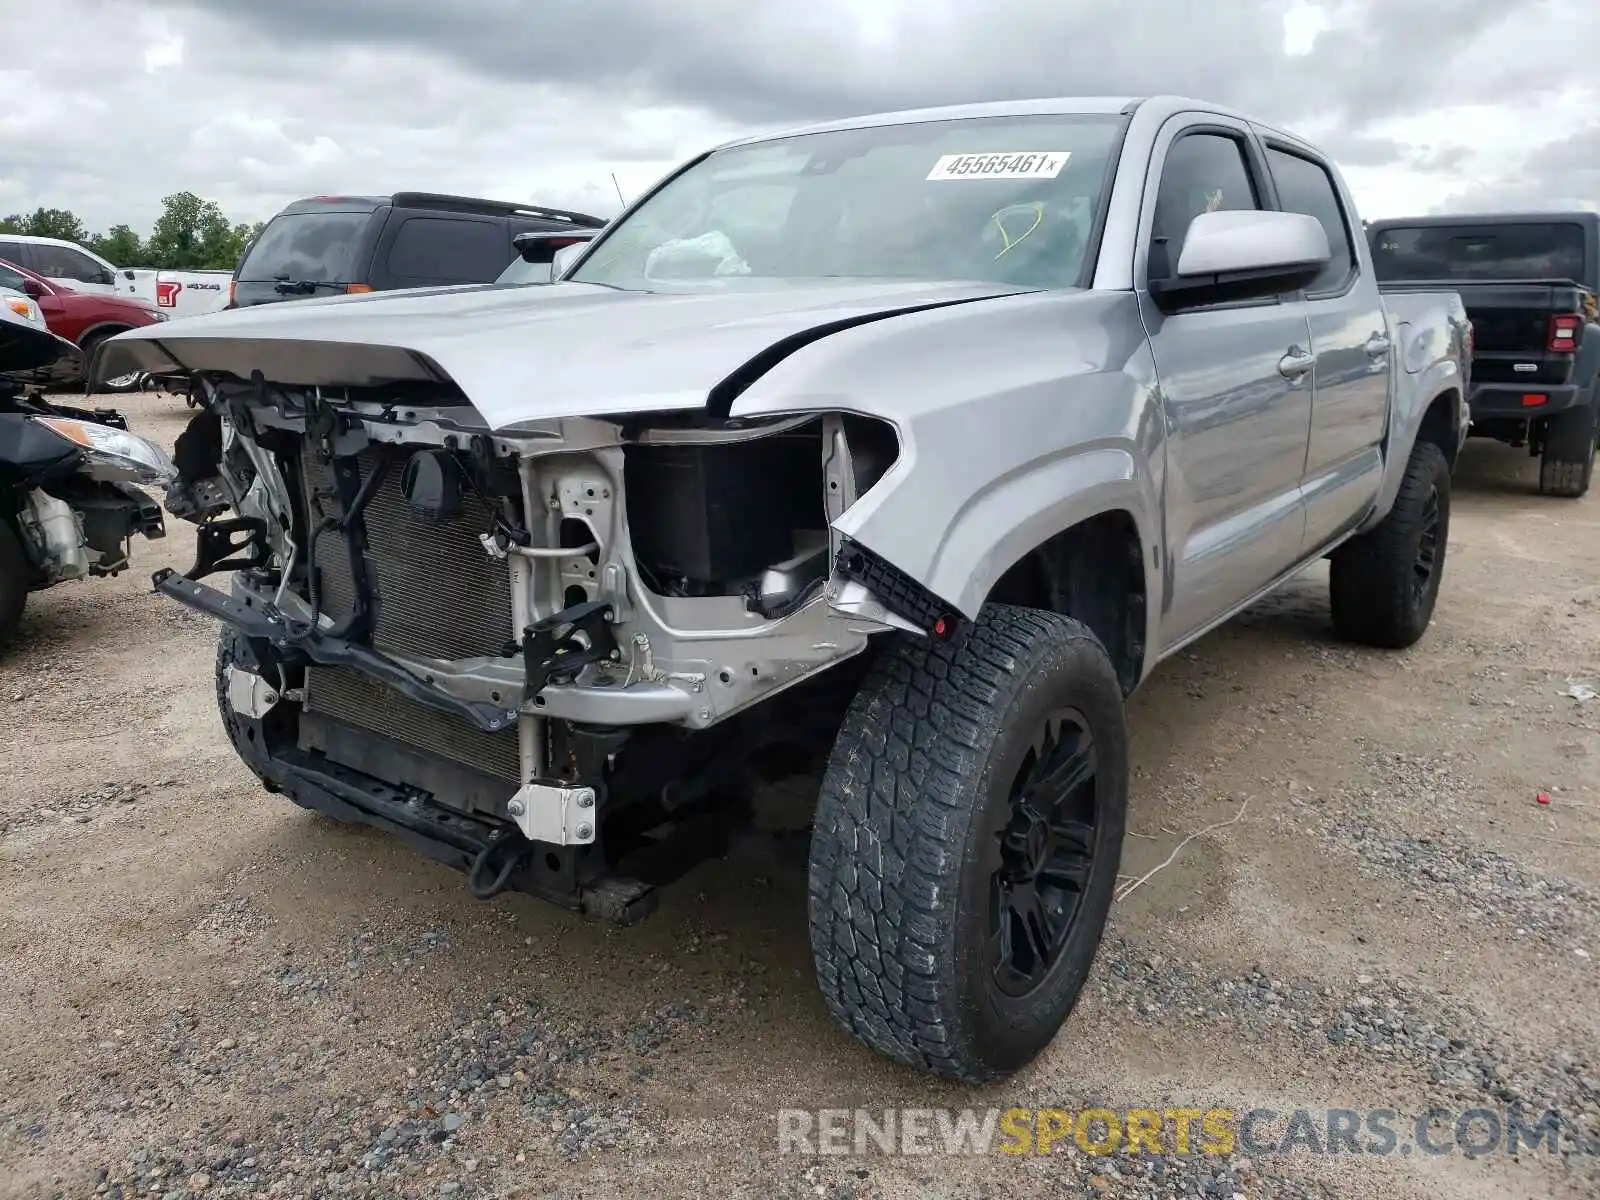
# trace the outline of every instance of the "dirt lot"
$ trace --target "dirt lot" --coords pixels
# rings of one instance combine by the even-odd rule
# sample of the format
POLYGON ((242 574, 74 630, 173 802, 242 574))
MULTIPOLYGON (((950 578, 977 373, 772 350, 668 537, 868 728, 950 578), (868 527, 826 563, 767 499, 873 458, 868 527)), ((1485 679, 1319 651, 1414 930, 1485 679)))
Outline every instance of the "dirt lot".
MULTIPOLYGON (((1474 443, 1459 470, 1447 577, 1435 626, 1418 648, 1398 655, 1353 650, 1332 640, 1320 569, 1162 668, 1134 702, 1135 788, 1124 870, 1134 878, 1163 862, 1187 835, 1214 825, 1119 905, 1084 1003, 1045 1058, 1014 1082, 967 1093, 886 1064, 832 1027, 812 982, 799 875, 744 857, 700 868, 636 929, 589 924, 522 896, 475 902, 461 880, 376 833, 340 827, 259 790, 231 754, 215 718, 212 626, 149 593, 148 571, 190 561, 191 528, 174 520, 166 542, 138 544, 133 574, 34 597, 19 650, 0 663, 0 1184, 4 1196, 919 1196, 1514 1197, 1600 1195, 1599 1157, 1538 1148, 1468 1157, 1448 1132, 1453 1115, 1472 1107, 1558 1109, 1593 1136, 1600 1132, 1600 707, 1561 695, 1571 679, 1600 684, 1600 494, 1578 503, 1539 498, 1523 453, 1474 443), (778 1153, 778 1109, 1089 1107, 1273 1109, 1248 1142, 1221 1156, 1088 1156, 1066 1137, 1051 1155, 853 1156, 778 1153), (1393 1153, 1328 1152, 1325 1112, 1395 1109, 1393 1153), (1448 1153, 1410 1152, 1414 1117, 1433 1105, 1450 1112, 1433 1137, 1448 1153), (1273 1153, 1301 1108, 1316 1128, 1288 1153, 1273 1153)), ((179 400, 152 396, 124 404, 140 430, 171 441, 188 415, 179 400)))

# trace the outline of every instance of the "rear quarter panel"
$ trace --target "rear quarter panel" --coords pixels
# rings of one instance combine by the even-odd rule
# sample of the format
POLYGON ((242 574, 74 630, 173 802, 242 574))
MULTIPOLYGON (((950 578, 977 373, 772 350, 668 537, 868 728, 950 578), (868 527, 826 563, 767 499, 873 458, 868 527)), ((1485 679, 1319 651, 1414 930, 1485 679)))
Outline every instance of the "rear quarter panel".
POLYGON ((1375 508, 1360 529, 1368 529, 1380 522, 1392 507, 1418 435, 1428 411, 1441 396, 1449 396, 1455 437, 1449 456, 1453 462, 1467 436, 1469 421, 1468 396, 1470 373, 1464 345, 1469 327, 1465 308, 1458 293, 1452 291, 1400 292, 1392 294, 1380 290, 1394 345, 1389 426, 1385 441, 1386 472, 1375 508))

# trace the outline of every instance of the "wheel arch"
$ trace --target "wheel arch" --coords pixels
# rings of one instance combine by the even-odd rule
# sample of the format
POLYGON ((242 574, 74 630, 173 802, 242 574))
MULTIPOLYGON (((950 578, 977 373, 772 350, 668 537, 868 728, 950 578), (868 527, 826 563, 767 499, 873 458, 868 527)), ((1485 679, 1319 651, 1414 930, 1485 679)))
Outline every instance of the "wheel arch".
POLYGON ((1430 369, 1424 377, 1403 376, 1394 398, 1390 430, 1384 448, 1384 479, 1372 511, 1354 533, 1372 530, 1388 515, 1398 494, 1415 446, 1423 441, 1438 445, 1453 472, 1464 440, 1469 418, 1459 376, 1430 369))
POLYGON ((92 346, 105 339, 133 328, 129 323, 113 320, 106 320, 90 326, 80 332, 77 343, 79 347, 87 352, 92 346))
POLYGON ((985 595, 985 603, 1004 603, 1047 610, 1079 621, 1094 633, 1109 655, 1125 695, 1130 694, 1143 677, 1151 643, 1153 567, 1134 510, 1116 505, 1082 517, 1033 545, 1011 560, 985 595))

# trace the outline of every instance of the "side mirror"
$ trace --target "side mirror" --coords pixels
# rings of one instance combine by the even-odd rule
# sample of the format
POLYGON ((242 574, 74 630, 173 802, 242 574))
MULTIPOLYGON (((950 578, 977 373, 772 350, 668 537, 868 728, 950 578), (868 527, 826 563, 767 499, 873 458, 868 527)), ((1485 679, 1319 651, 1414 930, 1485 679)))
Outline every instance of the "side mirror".
POLYGON ((1201 213, 1189 225, 1174 276, 1150 280, 1150 290, 1159 305, 1167 312, 1203 304, 1263 298, 1297 290, 1313 281, 1332 258, 1325 230, 1317 218, 1298 213, 1246 210, 1201 213))
POLYGON ((559 280, 573 263, 583 252, 588 240, 583 242, 575 243, 559 248, 553 256, 551 268, 551 283, 559 280))
POLYGON ((45 288, 39 281, 29 278, 24 278, 21 284, 21 289, 27 296, 37 299, 48 294, 45 288))

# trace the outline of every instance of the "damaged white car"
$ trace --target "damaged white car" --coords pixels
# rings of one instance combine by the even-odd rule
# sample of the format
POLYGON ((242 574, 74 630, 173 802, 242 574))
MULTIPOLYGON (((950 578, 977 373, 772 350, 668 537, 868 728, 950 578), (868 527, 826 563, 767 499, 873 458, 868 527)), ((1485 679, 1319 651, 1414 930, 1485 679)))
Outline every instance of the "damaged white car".
POLYGON ((323 813, 384 828, 464 871, 481 897, 512 887, 623 921, 645 913, 658 886, 725 848, 764 780, 814 772, 822 781, 809 841, 810 923, 818 981, 832 1013, 881 1052, 957 1079, 991 1079, 1036 1057, 1072 1010, 1107 920, 1126 822, 1129 759, 1123 700, 1160 661, 1322 555, 1333 558, 1333 622, 1351 639, 1409 646, 1427 629, 1445 562, 1451 467, 1465 431, 1460 300, 1447 292, 1380 298, 1351 200, 1333 167, 1306 144, 1217 107, 1170 99, 1030 102, 875 117, 721 147, 684 165, 600 233, 523 240, 524 257, 566 255, 550 285, 446 288, 265 306, 132 331, 109 342, 96 369, 188 374, 203 411, 179 441, 169 510, 201 524, 195 568, 156 576, 158 591, 223 622, 216 685, 229 737, 266 788, 323 813), (230 570, 229 592, 201 581, 230 570))

